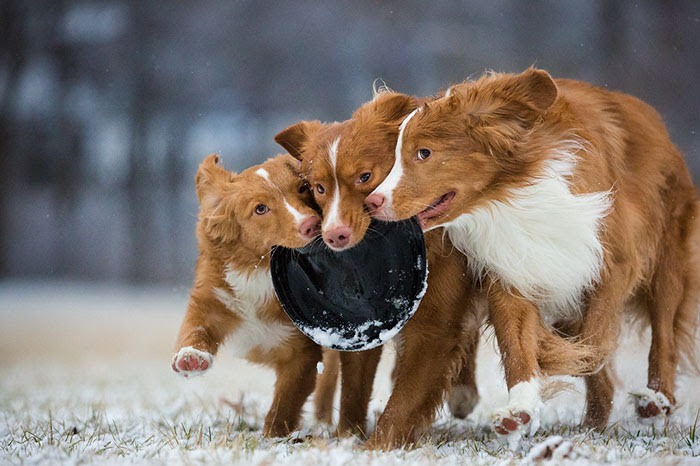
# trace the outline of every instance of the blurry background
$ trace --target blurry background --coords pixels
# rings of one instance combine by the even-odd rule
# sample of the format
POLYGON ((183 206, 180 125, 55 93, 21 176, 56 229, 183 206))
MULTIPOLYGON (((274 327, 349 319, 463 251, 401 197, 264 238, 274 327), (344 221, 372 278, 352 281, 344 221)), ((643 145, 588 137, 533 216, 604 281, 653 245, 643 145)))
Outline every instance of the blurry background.
POLYGON ((183 290, 191 283, 196 251, 194 232, 197 206, 192 177, 201 158, 219 151, 228 169, 240 170, 280 151, 271 137, 299 119, 342 120, 370 96, 374 78, 382 78, 392 89, 424 96, 486 69, 517 72, 533 64, 559 77, 577 78, 639 96, 661 111, 675 142, 685 154, 696 181, 700 183, 700 2, 530 1, 504 0, 448 2, 415 0, 326 2, 240 1, 161 2, 137 0, 1 0, 0 11, 0 277, 142 283, 161 282, 183 290))

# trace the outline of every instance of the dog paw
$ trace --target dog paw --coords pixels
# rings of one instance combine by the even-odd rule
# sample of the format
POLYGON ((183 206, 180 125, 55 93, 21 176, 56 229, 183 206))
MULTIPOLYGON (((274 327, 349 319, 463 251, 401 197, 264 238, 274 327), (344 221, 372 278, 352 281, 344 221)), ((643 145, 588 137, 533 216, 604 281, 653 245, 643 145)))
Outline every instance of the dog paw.
POLYGON ((448 399, 448 404, 450 411, 455 418, 464 419, 473 411, 479 400, 479 396, 476 387, 468 385, 457 385, 453 386, 448 399))
POLYGON ((532 415, 530 413, 523 411, 512 411, 507 408, 505 408, 495 412, 492 417, 492 430, 501 436, 510 436, 519 438, 530 430, 530 423, 532 419, 532 415))
POLYGON ((652 423, 656 419, 667 416, 671 413, 671 404, 668 399, 663 393, 654 391, 648 388, 645 388, 629 394, 631 397, 637 413, 640 419, 644 423, 652 423))
POLYGON ((565 459, 572 459, 574 455, 574 445, 569 441, 565 441, 561 436, 554 436, 533 447, 525 458, 526 462, 536 463, 538 462, 551 461, 560 462, 565 459))
POLYGON ((201 375, 212 366, 213 357, 210 353, 198 350, 192 347, 185 347, 173 356, 171 366, 174 371, 186 377, 201 375))

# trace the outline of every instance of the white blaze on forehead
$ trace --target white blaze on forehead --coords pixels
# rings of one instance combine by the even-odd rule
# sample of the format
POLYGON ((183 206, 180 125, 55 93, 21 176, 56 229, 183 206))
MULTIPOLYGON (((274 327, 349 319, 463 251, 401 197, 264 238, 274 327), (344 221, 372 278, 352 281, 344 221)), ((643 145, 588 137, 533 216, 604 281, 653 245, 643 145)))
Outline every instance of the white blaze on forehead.
POLYGON ((385 199, 384 207, 386 213, 391 213, 392 196, 394 189, 398 186, 403 174, 403 168, 401 156, 404 131, 408 123, 417 113, 421 111, 421 107, 410 113, 403 121, 399 127, 399 133, 395 150, 395 162, 389 174, 384 180, 373 192, 384 195, 385 199))
POLYGON ((255 173, 264 179, 269 183, 272 184, 271 179, 270 181, 269 173, 263 168, 258 168, 255 173))
POLYGON ((334 182, 333 196, 329 210, 325 216, 323 223, 323 230, 333 229, 334 228, 340 226, 339 203, 340 199, 338 178, 337 177, 337 153, 340 137, 339 137, 333 141, 329 147, 329 158, 333 172, 334 182))
MULTIPOLYGON (((291 213, 298 227, 306 216, 302 214, 289 203, 282 194, 282 199, 284 204, 287 210, 291 213)), ((281 188, 280 188, 271 181, 269 174, 264 168, 258 168, 255 173, 264 179, 273 187, 282 192, 281 188)))

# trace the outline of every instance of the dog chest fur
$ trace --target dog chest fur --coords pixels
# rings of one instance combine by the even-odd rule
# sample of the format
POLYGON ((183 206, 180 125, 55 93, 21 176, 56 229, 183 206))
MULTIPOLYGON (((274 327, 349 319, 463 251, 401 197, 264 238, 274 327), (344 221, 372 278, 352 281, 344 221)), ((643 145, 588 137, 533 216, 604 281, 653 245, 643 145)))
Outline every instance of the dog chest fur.
POLYGON ((493 201, 444 225, 454 245, 468 256, 476 274, 487 272, 506 286, 519 291, 523 296, 539 303, 544 319, 555 320, 578 316, 580 300, 584 290, 599 279, 604 249, 599 237, 600 224, 612 205, 611 192, 603 192, 575 195, 571 193, 567 179, 571 174, 575 160, 573 154, 564 151, 555 159, 549 161, 542 176, 526 187, 511 189, 505 201, 493 201))
POLYGON ((267 268, 256 270, 250 273, 242 273, 235 270, 231 267, 227 267, 225 275, 225 281, 233 292, 220 288, 214 288, 214 293, 216 297, 227 309, 241 318, 241 324, 229 337, 227 341, 235 356, 243 357, 256 347, 267 350, 278 346, 293 334, 293 328, 289 325, 261 318, 258 311, 274 297, 274 292, 270 272, 267 268))

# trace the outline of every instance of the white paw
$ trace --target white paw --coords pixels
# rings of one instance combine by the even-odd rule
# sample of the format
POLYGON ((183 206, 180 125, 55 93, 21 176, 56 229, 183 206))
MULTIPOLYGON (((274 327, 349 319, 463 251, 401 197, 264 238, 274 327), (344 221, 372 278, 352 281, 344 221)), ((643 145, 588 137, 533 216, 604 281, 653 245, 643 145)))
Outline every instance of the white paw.
POLYGON ((641 422, 647 424, 651 424, 658 420, 663 418, 671 413, 671 404, 665 395, 662 393, 654 391, 648 388, 644 388, 630 393, 629 394, 636 409, 637 414, 641 422))
POLYGON ((549 438, 543 442, 533 447, 525 458, 525 462, 533 462, 554 461, 558 463, 565 459, 571 459, 574 455, 574 445, 569 441, 565 441, 561 436, 555 436, 549 438))
POLYGON ((491 422, 492 430, 513 449, 517 446, 522 436, 528 434, 533 435, 539 427, 539 414, 542 404, 540 396, 540 382, 538 378, 534 378, 526 382, 521 382, 512 387, 509 391, 509 400, 508 405, 494 412, 491 422))
POLYGON ((183 347, 173 356, 171 366, 174 371, 185 377, 201 375, 208 369, 211 367, 213 360, 213 355, 209 353, 198 350, 192 347, 183 347))
POLYGON ((448 400, 448 404, 450 411, 455 418, 464 419, 473 411, 479 400, 479 396, 476 387, 468 385, 454 385, 451 390, 448 400))
POLYGON ((540 424, 532 413, 525 411, 513 410, 506 407, 498 410, 492 415, 491 422, 492 429, 498 436, 502 440, 506 442, 511 450, 516 447, 523 436, 536 431, 540 424))

